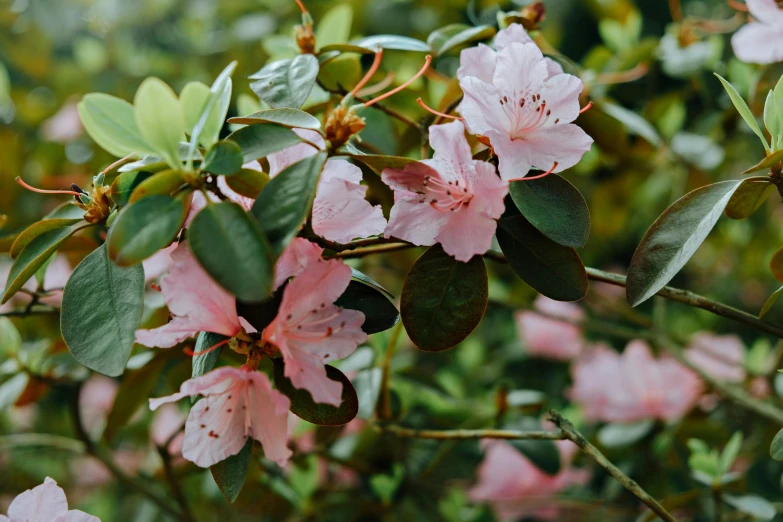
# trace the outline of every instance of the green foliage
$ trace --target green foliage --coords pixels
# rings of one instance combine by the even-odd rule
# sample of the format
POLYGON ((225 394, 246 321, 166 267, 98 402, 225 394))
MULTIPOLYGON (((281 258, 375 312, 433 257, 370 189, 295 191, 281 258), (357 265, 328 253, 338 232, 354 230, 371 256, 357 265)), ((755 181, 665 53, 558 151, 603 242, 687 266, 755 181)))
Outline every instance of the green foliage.
POLYGON ((400 315, 394 304, 392 295, 375 281, 353 268, 352 279, 344 293, 334 304, 349 309, 357 310, 363 313, 365 317, 362 329, 366 334, 373 334, 387 330, 395 326, 400 319, 400 315))
POLYGON ((259 98, 273 108, 291 108, 298 109, 305 103, 314 85, 319 69, 318 59, 314 56, 309 54, 302 54, 290 60, 280 60, 267 65, 250 77, 254 81, 250 86, 259 98))
POLYGON ((253 446, 252 439, 248 439, 245 445, 239 453, 226 459, 210 468, 213 478, 219 489, 229 503, 233 503, 238 497, 243 487, 250 464, 252 448, 253 446))
POLYGON ((180 142, 184 141, 185 121, 181 106, 176 95, 166 83, 156 78, 148 78, 142 83, 137 91, 134 99, 135 117, 136 124, 143 139, 173 168, 178 168, 181 162, 180 155, 180 142))

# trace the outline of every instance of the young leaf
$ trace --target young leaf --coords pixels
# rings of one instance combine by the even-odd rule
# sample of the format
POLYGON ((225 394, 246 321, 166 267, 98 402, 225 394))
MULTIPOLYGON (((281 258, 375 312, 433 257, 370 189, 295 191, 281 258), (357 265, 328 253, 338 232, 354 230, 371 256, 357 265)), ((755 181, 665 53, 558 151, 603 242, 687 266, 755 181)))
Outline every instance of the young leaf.
POLYGON ((762 319, 770 312, 781 296, 783 296, 783 286, 777 290, 767 299, 762 308, 759 314, 759 318, 762 319))
POLYGON ((721 475, 729 472, 731 467, 736 459, 742 446, 743 436, 741 432, 737 431, 730 439, 722 451, 719 462, 721 475))
POLYGON ((588 240, 590 229, 590 216, 587 204, 578 189, 562 177, 553 174, 541 179, 529 181, 516 181, 511 183, 509 192, 520 213, 535 227, 547 237, 561 245, 573 247, 583 247, 588 240))
POLYGON ((775 185, 766 177, 753 177, 744 179, 741 184, 734 193, 725 208, 725 213, 728 218, 739 220, 746 219, 756 212, 772 193, 776 191, 775 185))
POLYGON ((221 130, 223 126, 231 99, 232 87, 231 75, 237 66, 237 62, 233 61, 220 73, 210 88, 210 94, 203 106, 200 115, 191 132, 191 138, 187 150, 186 157, 190 163, 197 155, 197 144, 201 143, 207 148, 217 142, 221 130))
POLYGON ((291 382, 284 374, 285 369, 284 362, 281 358, 273 359, 274 365, 274 380, 276 388, 291 400, 291 412, 302 419, 315 424, 327 426, 337 426, 346 424, 356 417, 359 405, 356 392, 350 381, 341 371, 329 365, 325 365, 327 376, 331 380, 343 383, 342 402, 338 408, 329 404, 317 403, 313 401, 312 396, 308 390, 295 388, 291 382))
POLYGON ((751 111, 744 100, 734 87, 725 79, 716 73, 714 73, 715 75, 720 81, 727 92, 733 104, 746 123, 760 139, 762 142, 766 151, 770 153, 770 147, 764 135, 751 111))
POLYGON ((377 283, 357 270, 353 269, 353 277, 343 295, 339 297, 335 304, 344 308, 361 311, 365 316, 365 320, 362 326, 362 330, 369 335, 390 329, 399 321, 400 316, 393 302, 393 296, 377 283))
POLYGON ((226 138, 237 144, 241 149, 244 162, 254 161, 266 156, 297 144, 301 142, 301 138, 290 129, 280 125, 262 123, 248 126, 240 129, 231 134, 226 138))
POLYGON ((8 410, 22 396, 30 381, 29 373, 21 372, 14 375, 0 384, 0 409, 4 411, 8 410))
POLYGON ((231 189, 241 195, 255 200, 270 180, 269 175, 263 172, 251 169, 241 169, 237 174, 225 178, 226 182, 231 189))
POLYGON ((301 54, 290 60, 283 60, 272 62, 250 77, 254 81, 249 87, 265 102, 273 108, 281 108, 286 107, 298 109, 305 103, 315 83, 319 70, 318 58, 311 54, 301 54))
POLYGON ((780 166, 781 162, 783 162, 783 149, 777 151, 767 155, 761 162, 743 172, 743 174, 749 174, 772 168, 776 166, 780 166))
POLYGON ((129 103, 113 96, 99 93, 92 93, 84 96, 78 106, 79 115, 86 131, 97 144, 108 152, 120 158, 132 153, 146 154, 154 153, 155 149, 148 144, 142 136, 135 119, 134 107, 129 103))
POLYGON ((182 226, 187 215, 187 209, 182 197, 174 198, 164 195, 153 195, 134 202, 120 212, 109 231, 106 242, 109 256, 118 266, 131 266, 141 262, 171 244, 182 226))
POLYGON ((229 176, 235 174, 241 170, 243 163, 243 156, 242 151, 239 145, 229 140, 225 140, 217 143, 209 150, 205 158, 203 169, 211 174, 229 176))
POLYGON ((238 124, 250 125, 262 123, 272 123, 291 128, 299 128, 317 130, 321 129, 321 123, 317 118, 308 113, 298 109, 288 108, 281 108, 279 109, 270 109, 257 112, 246 116, 230 118, 227 122, 238 124))
POLYGON ((420 350, 431 352, 442 351, 453 347, 460 343, 476 328, 484 314, 488 303, 488 282, 486 269, 482 256, 475 256, 467 263, 462 263, 445 253, 438 244, 427 250, 415 263, 407 275, 402 290, 400 307, 402 320, 409 337, 420 350))
POLYGON ((231 503, 235 501, 239 495, 243 486, 249 467, 253 444, 253 440, 250 437, 240 452, 210 467, 211 473, 219 489, 226 499, 231 503))
POLYGON ((184 138, 185 122, 180 103, 176 95, 166 83, 156 78, 147 78, 140 86, 136 93, 134 101, 136 123, 143 138, 173 168, 177 169, 181 165, 179 145, 184 138))
POLYGON ((275 253, 279 255, 298 232, 310 211, 320 176, 327 157, 326 153, 322 152, 304 159, 290 166, 275 176, 263 190, 254 204, 251 211, 269 239, 275 253))
POLYGON ((630 305, 636 306, 650 298, 668 283, 686 263, 702 243, 712 229, 742 181, 724 181, 697 189, 682 197, 673 204, 654 222, 641 241, 634 254, 628 272, 626 296, 630 305))
POLYGON ((252 302, 261 302, 270 294, 273 276, 274 257, 268 241, 264 233, 243 208, 233 202, 223 202, 216 204, 210 204, 196 215, 189 229, 189 245, 198 261, 220 285, 240 299, 252 302))
POLYGON ((209 100, 210 94, 210 87, 202 83, 193 81, 186 84, 180 93, 179 99, 181 104, 185 123, 185 131, 188 135, 192 134, 193 130, 202 114, 202 110, 209 100))
POLYGON ((316 27, 315 34, 316 43, 319 47, 346 42, 350 36, 351 28, 353 17, 353 9, 350 4, 344 3, 337 5, 329 10, 321 17, 316 27))
POLYGON ((61 316, 61 328, 64 341, 75 358, 89 368, 109 376, 117 376, 123 373, 135 339, 135 333, 141 321, 144 297, 144 272, 141 265, 125 268, 119 267, 109 260, 106 245, 102 245, 86 257, 72 273, 64 289, 61 316))
POLYGON ((744 514, 750 515, 754 520, 769 521, 773 520, 776 516, 777 510, 774 505, 762 497, 757 495, 747 495, 737 496, 728 494, 723 496, 725 502, 744 514))
POLYGON ((783 283, 783 247, 775 252, 772 257, 770 263, 770 268, 774 277, 779 281, 783 283))
POLYGON ((224 336, 210 332, 202 332, 197 336, 194 351, 194 355, 192 358, 192 378, 199 377, 209 372, 214 369, 219 359, 222 352, 222 347, 215 349, 203 354, 200 354, 228 338, 224 336))

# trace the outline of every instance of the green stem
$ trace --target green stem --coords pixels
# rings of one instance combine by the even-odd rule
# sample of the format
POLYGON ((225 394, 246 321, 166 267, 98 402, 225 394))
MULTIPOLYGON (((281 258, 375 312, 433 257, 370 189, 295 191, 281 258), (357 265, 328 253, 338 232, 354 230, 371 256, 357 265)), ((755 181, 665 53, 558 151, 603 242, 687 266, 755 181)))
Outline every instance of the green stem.
POLYGON ((390 383, 391 363, 394 351, 402 331, 402 322, 400 321, 396 326, 393 332, 387 348, 382 368, 381 391, 381 395, 377 413, 380 420, 388 420, 392 418, 390 383))

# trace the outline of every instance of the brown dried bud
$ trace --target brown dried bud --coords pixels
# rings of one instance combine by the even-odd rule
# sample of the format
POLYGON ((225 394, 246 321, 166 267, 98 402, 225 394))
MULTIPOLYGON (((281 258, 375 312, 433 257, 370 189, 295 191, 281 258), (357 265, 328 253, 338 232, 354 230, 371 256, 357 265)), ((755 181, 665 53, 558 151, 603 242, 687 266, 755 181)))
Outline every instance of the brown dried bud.
POLYGON ((336 150, 347 142, 354 135, 360 132, 365 127, 366 123, 364 118, 358 115, 353 107, 348 108, 341 104, 331 112, 328 117, 325 126, 326 141, 328 142, 332 150, 336 150))
POLYGON ((521 12, 520 21, 525 29, 529 31, 537 30, 546 18, 546 11, 543 2, 539 1, 536 1, 524 7, 521 12))
POLYGON ((300 25, 296 27, 296 41, 301 53, 304 54, 315 54, 316 44, 315 36, 314 36, 312 23, 305 25, 300 25))
POLYGON ((84 218, 88 223, 98 223, 103 221, 110 215, 112 207, 112 201, 109 195, 111 188, 110 186, 100 186, 93 190, 92 200, 89 205, 85 205, 77 201, 77 205, 86 211, 84 218))

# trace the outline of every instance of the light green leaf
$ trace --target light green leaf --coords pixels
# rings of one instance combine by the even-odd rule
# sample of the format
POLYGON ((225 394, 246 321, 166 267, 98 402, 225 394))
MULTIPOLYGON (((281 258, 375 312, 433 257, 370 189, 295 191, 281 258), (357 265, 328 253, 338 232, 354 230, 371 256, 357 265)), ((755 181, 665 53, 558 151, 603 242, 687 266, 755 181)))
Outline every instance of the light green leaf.
MULTIPOLYGON (((402 50, 422 52, 430 52, 430 46, 425 42, 409 37, 394 35, 376 35, 363 38, 352 42, 353 45, 375 52, 379 47, 384 49, 395 50, 402 50)), ((321 50, 326 51, 327 47, 321 50)))
POLYGON ((652 124, 635 112, 615 104, 607 102, 600 103, 600 109, 623 124, 629 131, 642 137, 655 146, 660 146, 663 142, 652 124))
POLYGON ((28 385, 30 378, 28 374, 24 372, 20 372, 0 384, 0 411, 5 411, 13 405, 20 397, 28 385))
POLYGON ((737 431, 733 435, 724 448, 721 454, 719 462, 720 468, 720 473, 723 474, 728 473, 735 460, 738 455, 742 445, 743 440, 743 436, 741 432, 737 431))
POLYGON ((173 168, 180 168, 181 164, 179 145, 184 138, 185 126, 185 121, 180 103, 175 93, 168 85, 158 78, 151 77, 144 80, 136 93, 134 101, 136 123, 143 138, 173 168))
POLYGON ((744 100, 734 87, 725 79, 716 73, 714 73, 723 85, 736 109, 747 124, 760 139, 768 152, 770 151, 770 147, 754 116, 744 100))
POLYGON ((185 123, 185 132, 190 135, 201 116, 204 107, 208 101, 210 96, 210 87, 200 82, 188 82, 180 93, 179 99, 181 104, 185 123))
POLYGON ((0 317, 0 354, 6 357, 10 357, 17 354, 22 345, 22 339, 19 332, 11 320, 6 317, 0 317))
POLYGON ((154 153, 155 149, 145 141, 136 122, 134 107, 129 103, 113 96, 99 93, 92 93, 84 96, 78 106, 79 115, 86 131, 97 144, 108 152, 119 157, 123 157, 133 153, 145 154, 154 153))
POLYGON ((315 34, 316 42, 319 48, 330 45, 346 42, 350 36, 351 28, 353 17, 353 10, 350 4, 344 3, 335 6, 325 13, 320 19, 316 27, 315 34))
POLYGON ((225 120, 231 98, 232 90, 231 76, 238 63, 234 61, 226 66, 210 87, 210 94, 206 102, 201 109, 201 113, 192 130, 187 154, 188 164, 196 157, 198 143, 202 143, 205 147, 209 147, 216 143, 225 120))
POLYGON ((628 446, 637 442, 649 434, 654 427, 654 422, 647 420, 629 423, 608 423, 601 428, 598 433, 598 439, 602 446, 609 448, 628 446))

